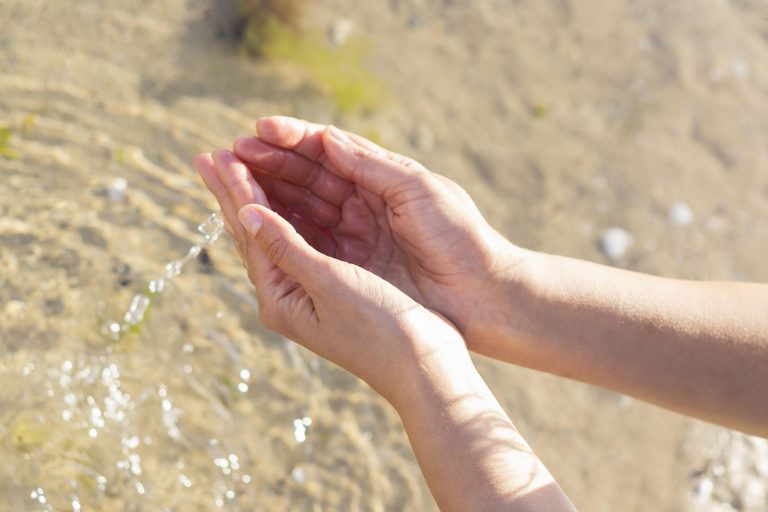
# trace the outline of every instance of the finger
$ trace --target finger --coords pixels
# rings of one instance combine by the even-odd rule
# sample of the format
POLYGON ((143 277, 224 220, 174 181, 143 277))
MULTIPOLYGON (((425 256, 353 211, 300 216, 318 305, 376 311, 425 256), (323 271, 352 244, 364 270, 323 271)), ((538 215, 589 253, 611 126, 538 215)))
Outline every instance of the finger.
POLYGON ((256 124, 256 128, 259 138, 275 146, 296 152, 312 161, 317 161, 323 153, 322 134, 327 126, 285 116, 272 116, 259 119, 256 124))
POLYGON ((384 197, 405 183, 412 179, 415 175, 428 172, 423 166, 416 161, 386 150, 362 137, 349 135, 335 127, 329 126, 323 135, 323 142, 326 156, 338 174, 344 179, 351 181, 365 190, 384 197))
POLYGON ((238 217, 243 226, 256 242, 261 250, 274 265, 309 291, 319 288, 325 276, 329 271, 328 259, 310 246, 288 221, 273 211, 260 205, 252 204, 243 207, 239 212, 238 217))
POLYGON ((340 205, 352 193, 353 185, 327 169, 319 162, 311 159, 293 150, 275 146, 257 137, 241 137, 236 140, 233 147, 235 154, 248 164, 274 177, 308 189, 318 197, 335 205, 340 205))
POLYGON ((266 195, 254 178, 246 165, 231 152, 224 150, 219 150, 213 153, 213 160, 216 165, 216 169, 220 180, 224 185, 234 206, 235 211, 239 211, 242 206, 253 203, 260 204, 268 207, 266 195))
POLYGON ((213 157, 211 153, 203 153, 194 157, 192 163, 194 168, 197 170, 206 186, 216 199, 223 215, 225 224, 230 228, 230 234, 233 238, 240 253, 244 247, 245 239, 245 232, 237 216, 237 211, 234 207, 225 186, 219 177, 213 157))

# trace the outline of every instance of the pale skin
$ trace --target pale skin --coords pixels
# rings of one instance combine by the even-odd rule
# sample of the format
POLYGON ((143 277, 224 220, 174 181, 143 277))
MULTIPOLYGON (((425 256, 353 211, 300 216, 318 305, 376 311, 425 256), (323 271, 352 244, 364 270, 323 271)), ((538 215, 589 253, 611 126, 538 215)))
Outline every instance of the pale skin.
POLYGON ((234 150, 196 156, 195 166, 216 197, 258 296, 263 323, 356 374, 391 403, 402 419, 430 489, 442 510, 573 510, 572 505, 514 427, 473 366, 467 350, 619 391, 664 407, 758 435, 768 435, 768 285, 688 282, 647 276, 571 259, 530 252, 511 244, 488 225, 468 195, 455 183, 425 169, 421 164, 338 129, 285 117, 259 119, 256 136, 237 139, 234 150))

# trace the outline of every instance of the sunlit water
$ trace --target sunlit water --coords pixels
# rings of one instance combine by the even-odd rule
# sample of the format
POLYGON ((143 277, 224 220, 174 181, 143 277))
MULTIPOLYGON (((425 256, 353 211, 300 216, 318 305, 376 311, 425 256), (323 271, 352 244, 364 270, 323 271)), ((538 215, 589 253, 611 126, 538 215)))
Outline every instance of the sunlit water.
MULTIPOLYGON (((213 244, 222 229, 218 215, 207 216, 213 203, 186 162, 193 154, 216 146, 198 118, 207 106, 183 101, 170 110, 156 105, 93 104, 84 91, 18 78, 1 78, 0 120, 14 129, 12 144, 19 158, 0 160, 4 185, 0 189, 0 341, 0 508, 18 510, 185 510, 429 509, 432 505, 392 410, 357 380, 261 327, 246 276, 228 241, 213 244)), ((248 120, 228 112, 230 132, 248 125, 248 120)))

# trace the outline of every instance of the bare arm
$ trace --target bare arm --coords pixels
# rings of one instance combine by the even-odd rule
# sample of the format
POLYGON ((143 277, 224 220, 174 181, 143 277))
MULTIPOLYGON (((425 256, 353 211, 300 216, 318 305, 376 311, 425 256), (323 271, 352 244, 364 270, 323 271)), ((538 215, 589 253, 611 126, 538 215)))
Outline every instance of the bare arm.
POLYGON ((479 375, 468 356, 427 362, 422 367, 430 370, 418 374, 419 383, 412 387, 413 393, 400 403, 393 402, 401 417, 415 454, 436 501, 442 511, 574 511, 574 507, 513 425, 479 375))
POLYGON ((285 219, 269 208, 285 209, 278 201, 270 202, 239 159, 227 151, 199 155, 194 162, 208 188, 215 194, 259 300, 259 316, 263 323, 358 376, 394 405, 401 417, 427 481, 441 509, 461 511, 506 510, 514 511, 543 510, 557 512, 574 510, 568 500, 511 423, 475 369, 460 333, 444 318, 424 308, 383 279, 352 264, 341 262, 314 250, 285 219))
POLYGON ((360 265, 389 281, 416 301, 446 316, 462 332, 471 350, 500 359, 610 388, 685 413, 746 431, 768 435, 768 285, 683 282, 632 273, 572 259, 534 254, 511 245, 489 226, 469 196, 457 184, 427 170, 423 165, 357 136, 297 119, 276 117, 259 120, 258 136, 239 139, 234 148, 272 198, 296 203, 299 210, 310 212, 303 217, 308 235, 325 254, 360 265))
POLYGON ((467 326, 465 334, 472 349, 489 356, 619 391, 673 410, 755 434, 768 436, 768 285, 741 283, 715 283, 674 280, 645 275, 563 257, 530 253, 521 257, 518 250, 508 247, 507 266, 492 279, 492 309, 478 315, 467 326))

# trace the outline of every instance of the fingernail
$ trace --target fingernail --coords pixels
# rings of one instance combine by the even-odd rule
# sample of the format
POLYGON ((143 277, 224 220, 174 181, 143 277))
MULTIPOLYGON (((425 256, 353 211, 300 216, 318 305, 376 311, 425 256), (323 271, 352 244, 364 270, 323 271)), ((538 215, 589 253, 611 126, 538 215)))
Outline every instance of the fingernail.
POLYGON ((249 206, 245 206, 238 212, 238 218, 245 229, 252 235, 256 235, 261 227, 263 222, 262 216, 259 213, 255 208, 249 206))

